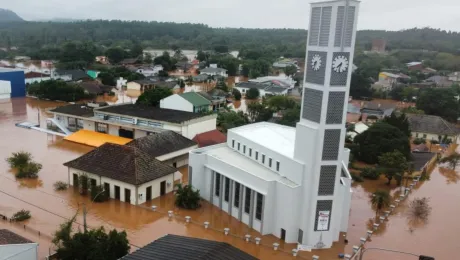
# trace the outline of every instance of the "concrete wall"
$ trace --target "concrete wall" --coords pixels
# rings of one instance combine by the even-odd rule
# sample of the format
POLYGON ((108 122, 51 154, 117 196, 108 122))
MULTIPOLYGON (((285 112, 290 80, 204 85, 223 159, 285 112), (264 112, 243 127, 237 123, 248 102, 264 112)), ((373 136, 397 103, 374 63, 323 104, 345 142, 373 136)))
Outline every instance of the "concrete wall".
POLYGON ((182 134, 183 136, 189 138, 187 139, 192 139, 198 134, 217 129, 216 128, 217 121, 216 117, 211 117, 206 120, 194 122, 184 126, 182 126, 182 134))
POLYGON ((130 90, 139 90, 140 92, 141 88, 141 85, 139 83, 133 82, 128 82, 127 85, 127 89, 130 90))
POLYGON ((16 71, 12 70, 13 71, 4 71, 0 69, 0 80, 9 81, 11 84, 11 97, 24 97, 26 93, 25 86, 25 80, 24 71, 20 71, 20 70, 16 71))
POLYGON ((301 162, 295 161, 285 156, 267 148, 255 143, 248 139, 235 133, 231 130, 229 130, 227 136, 227 145, 231 148, 251 159, 268 168, 275 172, 276 172, 276 161, 280 162, 280 168, 278 173, 283 174, 289 179, 296 183, 301 183, 303 178, 302 175, 303 169, 303 165, 301 162), (269 167, 269 159, 272 158, 272 165, 273 166, 269 167), (262 155, 265 155, 265 163, 262 163, 262 155), (249 156, 249 149, 252 149, 252 157, 249 156), (255 159, 256 153, 257 152, 259 153, 258 160, 255 159), (246 145, 246 153, 243 152, 243 146, 246 145), (232 143, 235 139, 235 146, 236 147, 232 148, 232 143), (238 142, 240 142, 240 150, 238 151, 238 142))
POLYGON ((14 244, 0 245, 0 259, 17 260, 37 260, 38 258, 38 244, 36 243, 29 243, 27 244, 14 244))
POLYGON ((161 186, 161 182, 166 181, 166 193, 172 192, 174 187, 174 180, 180 179, 183 175, 178 171, 173 174, 168 175, 157 179, 147 183, 143 184, 138 187, 138 204, 140 204, 146 202, 146 191, 147 187, 152 187, 152 199, 156 198, 160 196, 161 186))
POLYGON ((6 81, 0 80, 0 99, 9 99, 11 96, 11 83, 8 81, 6 81))
POLYGON ((40 83, 38 82, 46 81, 51 79, 51 77, 38 77, 36 78, 31 78, 25 79, 25 84, 40 83))
POLYGON ((188 101, 177 94, 175 94, 161 100, 160 103, 160 108, 176 110, 190 112, 194 112, 193 109, 193 104, 188 101))

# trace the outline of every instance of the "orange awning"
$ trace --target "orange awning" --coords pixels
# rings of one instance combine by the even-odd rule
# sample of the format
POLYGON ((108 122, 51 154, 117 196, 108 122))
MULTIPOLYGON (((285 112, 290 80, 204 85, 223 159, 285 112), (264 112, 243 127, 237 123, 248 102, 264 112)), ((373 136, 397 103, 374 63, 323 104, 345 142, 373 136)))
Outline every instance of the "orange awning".
POLYGON ((124 145, 132 140, 132 139, 115 136, 88 130, 80 130, 64 138, 65 140, 86 145, 94 147, 98 147, 108 142, 109 143, 124 145))

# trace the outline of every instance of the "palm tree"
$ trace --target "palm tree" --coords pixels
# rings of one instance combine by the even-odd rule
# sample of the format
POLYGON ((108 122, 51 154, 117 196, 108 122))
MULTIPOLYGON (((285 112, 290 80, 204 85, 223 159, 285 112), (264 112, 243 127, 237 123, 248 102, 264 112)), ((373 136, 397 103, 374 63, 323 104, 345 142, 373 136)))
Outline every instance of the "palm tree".
POLYGON ((175 202, 176 206, 187 209, 196 209, 200 207, 201 206, 200 201, 200 194, 199 190, 194 190, 194 188, 190 185, 188 185, 182 186, 182 184, 178 184, 176 185, 175 198, 175 202))
POLYGON ((372 194, 371 204, 376 207, 376 215, 384 208, 389 206, 390 204, 391 198, 389 192, 385 190, 378 190, 372 194))

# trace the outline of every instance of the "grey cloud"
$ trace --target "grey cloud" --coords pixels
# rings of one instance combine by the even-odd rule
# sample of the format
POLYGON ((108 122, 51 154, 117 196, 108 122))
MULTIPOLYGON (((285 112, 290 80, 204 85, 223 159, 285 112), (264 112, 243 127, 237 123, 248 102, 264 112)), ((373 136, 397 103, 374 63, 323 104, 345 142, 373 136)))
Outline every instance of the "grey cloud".
MULTIPOLYGON (((10 9, 16 12, 26 20, 48 19, 55 18, 98 19, 145 20, 202 23, 215 27, 283 28, 308 28, 309 2, 315 2, 310 0, 196 0, 192 1, 182 0, 133 0, 129 1, 117 0, 84 0, 74 1, 52 0, 0 0, 0 7, 10 9)), ((396 30, 417 27, 430 27, 460 31, 460 18, 457 13, 460 8, 460 1, 456 0, 362 0, 359 22, 359 29, 379 29, 396 30)))

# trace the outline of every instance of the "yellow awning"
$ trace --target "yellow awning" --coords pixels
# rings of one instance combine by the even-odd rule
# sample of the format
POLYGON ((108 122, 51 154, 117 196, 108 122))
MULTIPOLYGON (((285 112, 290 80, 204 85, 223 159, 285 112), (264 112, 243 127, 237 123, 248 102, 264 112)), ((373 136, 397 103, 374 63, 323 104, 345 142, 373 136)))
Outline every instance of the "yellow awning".
POLYGON ((66 140, 94 147, 98 147, 102 145, 107 142, 117 144, 124 145, 129 142, 133 140, 132 139, 115 136, 88 130, 79 130, 79 131, 64 138, 66 140))

